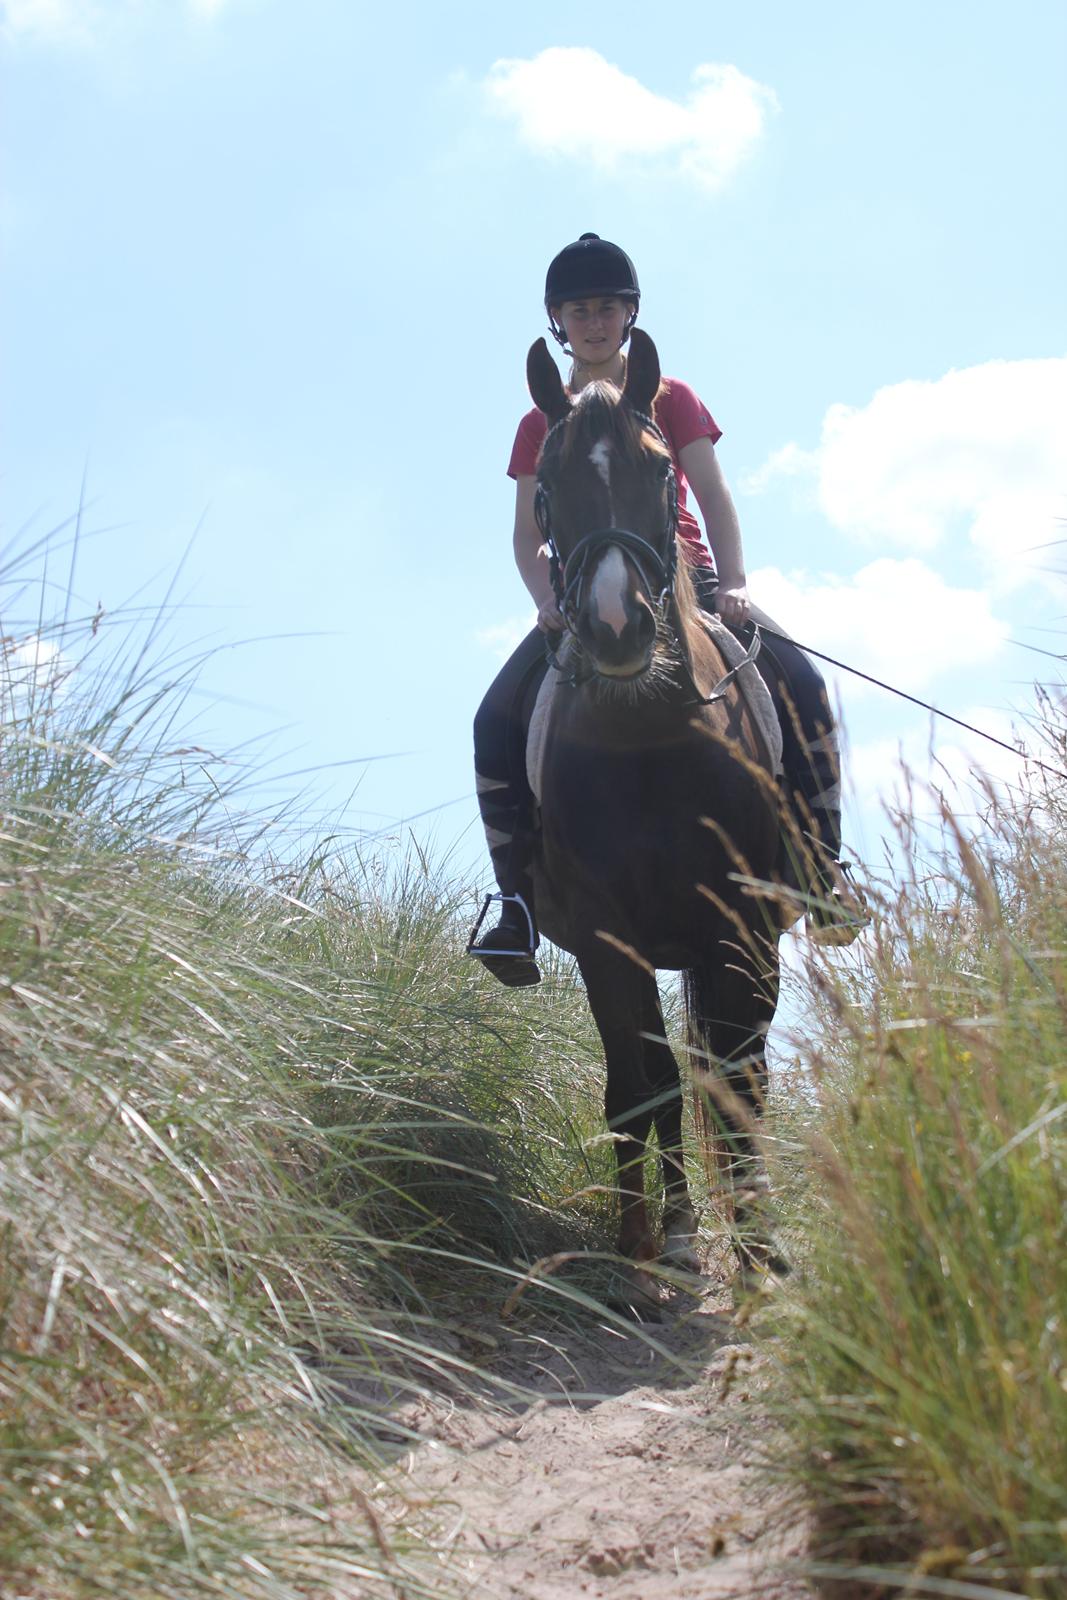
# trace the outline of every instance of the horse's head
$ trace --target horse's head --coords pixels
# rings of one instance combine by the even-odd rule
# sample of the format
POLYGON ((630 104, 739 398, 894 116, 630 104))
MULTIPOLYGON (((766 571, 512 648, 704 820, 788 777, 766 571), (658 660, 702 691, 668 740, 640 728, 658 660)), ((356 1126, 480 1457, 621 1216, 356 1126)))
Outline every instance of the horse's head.
POLYGON ((653 662, 665 595, 672 592, 676 569, 676 492, 670 451, 649 417, 661 377, 654 341, 637 328, 632 333, 626 380, 621 394, 611 383, 591 383, 572 403, 543 339, 531 348, 527 366, 531 395, 550 423, 538 471, 538 513, 541 527, 558 561, 557 587, 565 620, 593 671, 602 679, 640 680, 653 662))

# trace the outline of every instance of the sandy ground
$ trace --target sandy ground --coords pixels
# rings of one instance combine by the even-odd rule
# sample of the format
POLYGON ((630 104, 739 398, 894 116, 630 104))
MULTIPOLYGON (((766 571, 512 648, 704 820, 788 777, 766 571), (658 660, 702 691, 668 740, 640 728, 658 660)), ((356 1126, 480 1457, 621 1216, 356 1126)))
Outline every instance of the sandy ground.
POLYGON ((782 1496, 759 1478, 758 1462, 774 1445, 773 1427, 759 1410, 760 1363, 722 1290, 700 1299, 678 1294, 668 1299, 662 1320, 646 1325, 536 1318, 524 1308, 513 1327, 499 1320, 471 1329, 471 1339, 494 1337, 493 1379, 522 1386, 525 1394, 505 1400, 488 1390, 484 1399, 426 1399, 404 1409, 403 1423, 420 1436, 395 1465, 408 1510, 421 1505, 436 1526, 436 1542, 451 1549, 463 1594, 483 1600, 698 1600, 809 1600, 810 1590, 784 1568, 803 1553, 803 1522, 782 1496))

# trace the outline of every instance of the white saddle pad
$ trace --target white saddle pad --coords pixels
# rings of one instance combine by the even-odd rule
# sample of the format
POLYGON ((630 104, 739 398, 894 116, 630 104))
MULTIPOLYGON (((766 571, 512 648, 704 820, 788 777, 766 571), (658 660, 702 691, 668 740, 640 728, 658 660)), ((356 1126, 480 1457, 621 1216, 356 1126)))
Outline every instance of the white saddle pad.
MULTIPOLYGON (((783 745, 781 729, 770 692, 754 663, 739 672, 736 679, 769 752, 773 772, 776 777, 782 773, 782 751, 783 745)), ((731 631, 716 616, 702 612, 700 619, 712 636, 728 667, 733 668, 745 659, 746 650, 731 631)))

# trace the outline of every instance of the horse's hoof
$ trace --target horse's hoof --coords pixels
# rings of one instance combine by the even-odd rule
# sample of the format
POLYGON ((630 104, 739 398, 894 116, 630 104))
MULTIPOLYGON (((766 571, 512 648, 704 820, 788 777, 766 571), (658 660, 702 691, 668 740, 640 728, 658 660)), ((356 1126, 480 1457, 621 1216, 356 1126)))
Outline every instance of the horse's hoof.
POLYGON ((739 1269, 734 1281, 738 1292, 747 1295, 771 1295, 790 1273, 791 1269, 786 1259, 771 1247, 764 1251, 745 1250, 741 1255, 739 1269))
POLYGON ((668 1234, 664 1248, 659 1259, 662 1266, 674 1272, 690 1276, 700 1277, 702 1270, 702 1265, 693 1243, 693 1236, 688 1233, 668 1234))
POLYGON ((637 1264, 615 1268, 609 1299, 609 1304, 633 1316, 638 1320, 658 1320, 662 1313, 660 1285, 654 1276, 637 1264))

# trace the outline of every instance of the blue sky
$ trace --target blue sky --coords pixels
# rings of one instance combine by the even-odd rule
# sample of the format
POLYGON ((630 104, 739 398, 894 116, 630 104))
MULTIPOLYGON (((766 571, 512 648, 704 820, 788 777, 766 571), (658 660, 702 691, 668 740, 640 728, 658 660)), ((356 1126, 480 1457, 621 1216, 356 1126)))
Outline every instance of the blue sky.
MULTIPOLYGON (((24 542, 73 512, 85 472, 90 503, 74 586, 87 611, 162 591, 190 542, 171 637, 226 645, 205 669, 197 712, 202 743, 228 748, 272 731, 280 768, 314 768, 315 806, 353 829, 401 833, 403 818, 478 862, 469 724, 482 690, 531 611, 509 555, 513 488, 503 473, 525 397, 524 352, 545 326, 540 305, 545 264, 563 243, 592 228, 634 256, 644 289, 642 316, 667 370, 695 386, 725 429, 719 453, 739 506, 753 596, 806 641, 1003 734, 1049 666, 1011 640, 1062 650, 1065 600, 1061 522, 1067 500, 1063 62, 1067 59, 1067 11, 1059 1, 992 4, 675 4, 666 21, 645 4, 508 12, 497 4, 391 7, 304 0, 11 0, 2 5, 7 159, 0 216, 6 236, 3 535, 24 542)), ((898 746, 923 768, 930 720, 902 702, 837 679, 852 751, 851 840, 864 856, 879 857, 879 799, 891 791, 898 746)), ((981 748, 940 727, 933 744, 957 776, 981 748)), ((1012 768, 991 746, 981 754, 998 773, 1012 768)), ((27 609, 2 611, 6 632, 27 609)))

